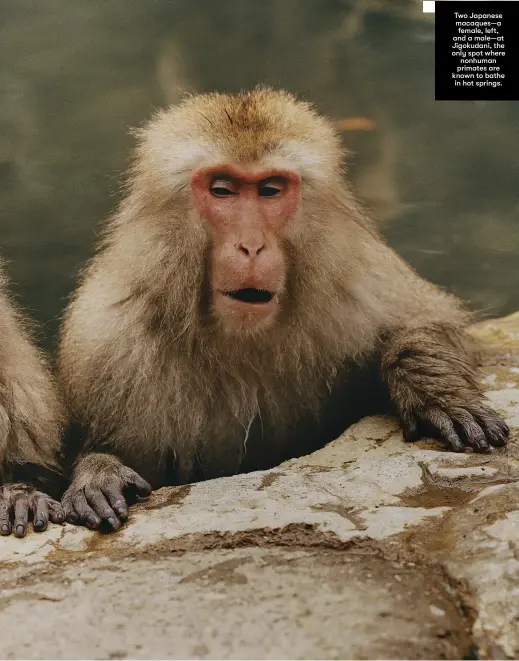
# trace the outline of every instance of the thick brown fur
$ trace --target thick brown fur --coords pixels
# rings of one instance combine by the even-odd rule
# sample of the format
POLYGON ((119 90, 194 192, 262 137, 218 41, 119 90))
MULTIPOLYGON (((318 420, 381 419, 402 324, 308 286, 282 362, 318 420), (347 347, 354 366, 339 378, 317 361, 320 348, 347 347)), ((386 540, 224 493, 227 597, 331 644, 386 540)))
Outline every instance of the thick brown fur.
MULTIPOLYGON (((457 299, 422 279, 385 244, 354 200, 343 178, 343 153, 332 123, 318 115, 314 108, 284 92, 260 89, 235 96, 215 94, 187 98, 182 104, 159 113, 138 135, 139 141, 124 200, 108 224, 104 237, 66 313, 61 334, 60 369, 70 413, 88 434, 85 450, 111 453, 147 479, 153 487, 271 466, 287 457, 300 454, 331 439, 356 417, 390 402, 412 437, 424 411, 434 410, 439 417, 472 406, 474 415, 481 401, 474 363, 463 329, 471 317, 457 299), (288 269, 286 294, 273 326, 231 334, 212 313, 207 274, 211 235, 190 200, 189 179, 195 169, 222 161, 240 165, 256 163, 298 171, 302 182, 302 202, 282 238, 288 269)), ((96 477, 84 457, 76 467, 76 481, 83 486, 96 477)))
POLYGON ((0 534, 9 534, 13 527, 18 537, 25 534, 28 517, 33 514, 36 530, 45 529, 49 518, 56 522, 65 520, 60 505, 41 492, 36 488, 59 489, 59 457, 64 420, 64 412, 45 358, 32 342, 29 324, 18 311, 8 295, 6 278, 0 264, 0 486, 0 534))

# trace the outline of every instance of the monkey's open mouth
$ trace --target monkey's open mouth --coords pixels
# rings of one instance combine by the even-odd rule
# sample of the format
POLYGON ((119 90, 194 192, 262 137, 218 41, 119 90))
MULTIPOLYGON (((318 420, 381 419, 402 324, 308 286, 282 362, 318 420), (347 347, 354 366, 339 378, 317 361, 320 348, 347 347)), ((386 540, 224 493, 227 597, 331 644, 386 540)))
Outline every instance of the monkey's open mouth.
POLYGON ((268 303, 274 298, 274 294, 268 291, 254 288, 244 288, 237 290, 224 292, 225 296, 241 302, 253 304, 263 304, 268 303))

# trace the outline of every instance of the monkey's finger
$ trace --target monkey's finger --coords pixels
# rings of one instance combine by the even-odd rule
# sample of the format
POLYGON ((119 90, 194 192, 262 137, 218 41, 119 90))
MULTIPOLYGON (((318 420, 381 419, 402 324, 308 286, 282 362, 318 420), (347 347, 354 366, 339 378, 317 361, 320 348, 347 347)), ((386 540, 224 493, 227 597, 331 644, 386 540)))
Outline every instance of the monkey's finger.
POLYGON ((424 412, 422 416, 424 421, 435 429, 439 434, 442 439, 446 441, 451 447, 452 451, 457 452, 464 452, 464 446, 458 435, 452 422, 448 416, 441 411, 436 409, 431 409, 424 412))
POLYGON ((490 448, 483 430, 477 423, 471 414, 466 411, 456 411, 452 416, 458 428, 460 437, 477 452, 484 453, 490 452, 490 448))
POLYGON ((510 432, 508 425, 504 421, 499 418, 495 412, 482 406, 479 410, 473 412, 471 411, 477 422, 483 430, 489 443, 497 448, 505 445, 510 432))
POLYGON ((77 513, 79 522, 84 524, 91 529, 96 529, 101 525, 101 520, 94 510, 90 507, 82 490, 79 490, 72 495, 72 504, 75 511, 77 513))
POLYGON ((35 495, 33 505, 33 529, 37 532, 41 532, 47 529, 49 517, 49 511, 46 497, 43 495, 35 495))
POLYGON ((504 420, 500 419, 499 419, 498 423, 503 431, 506 435, 508 437, 510 433, 510 428, 506 422, 504 420))
POLYGON ((0 498, 0 534, 4 536, 10 535, 12 530, 11 521, 11 515, 12 509, 9 500, 4 498, 0 498))
POLYGON ((59 524, 64 524, 66 516, 62 505, 58 502, 48 498, 49 518, 52 523, 59 524))
POLYGON ((150 484, 134 471, 131 480, 131 484, 133 484, 137 491, 139 497, 143 498, 147 498, 151 494, 152 488, 150 484))
POLYGON ((126 521, 128 517, 128 506, 121 490, 118 484, 111 484, 103 488, 103 492, 111 506, 122 521, 126 521))
POLYGON ((506 444, 509 434, 508 428, 504 429, 502 426, 483 417, 477 417, 476 420, 485 433, 488 442, 495 447, 501 447, 506 444))
POLYGON ((20 495, 15 499, 13 507, 14 515, 13 527, 15 536, 20 538, 25 536, 27 530, 28 518, 29 520, 30 502, 26 495, 20 495))
POLYGON ((79 515, 75 510, 73 505, 71 492, 68 489, 62 497, 62 506, 65 517, 65 520, 74 525, 79 524, 79 515))
POLYGON ((111 526, 116 531, 120 526, 120 521, 104 496, 100 488, 94 487, 89 485, 85 487, 85 495, 88 503, 100 518, 111 526))

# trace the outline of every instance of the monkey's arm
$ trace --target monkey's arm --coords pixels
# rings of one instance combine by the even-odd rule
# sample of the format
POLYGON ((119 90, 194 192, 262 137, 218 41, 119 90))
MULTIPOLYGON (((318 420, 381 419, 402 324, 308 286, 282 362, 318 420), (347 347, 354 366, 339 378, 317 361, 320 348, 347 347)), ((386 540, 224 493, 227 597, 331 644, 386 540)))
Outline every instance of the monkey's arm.
POLYGON ((61 505, 40 490, 58 486, 60 469, 58 463, 62 422, 62 410, 47 366, 44 359, 32 343, 25 323, 6 295, 6 283, 0 270, 0 486, 0 534, 8 535, 14 530, 16 536, 21 538, 25 535, 29 519, 32 515, 34 531, 45 531, 49 520, 55 523, 62 523, 65 519, 61 505))
POLYGON ((389 332, 381 352, 381 369, 390 397, 402 424, 405 440, 412 441, 426 435, 438 437, 447 442, 453 451, 462 452, 465 446, 471 447, 478 452, 490 452, 490 446, 503 446, 509 433, 508 425, 486 403, 477 380, 477 374, 467 338, 459 327, 445 323, 432 324, 409 327, 398 327, 389 332))
POLYGON ((123 464, 115 455, 96 452, 88 452, 80 457, 76 463, 72 483, 65 493, 62 502, 66 517, 69 522, 75 524, 81 524, 93 529, 98 529, 103 522, 116 531, 128 517, 128 511, 127 500, 134 501, 136 497, 147 497, 151 492, 151 486, 133 470, 123 464))
MULTIPOLYGON (((90 279, 84 286, 88 292, 72 302, 62 328, 59 355, 59 365, 65 400, 71 418, 87 437, 82 447, 78 447, 73 433, 65 442, 66 453, 74 463, 70 485, 63 496, 62 502, 67 522, 96 529, 103 525, 117 530, 128 517, 128 504, 135 502, 136 496, 145 497, 151 493, 151 485, 129 466, 141 471, 147 447, 141 440, 153 426, 153 413, 148 405, 151 399, 146 386, 148 380, 142 376, 144 362, 141 351, 148 351, 151 347, 150 341, 140 341, 136 336, 136 325, 119 301, 125 297, 115 288, 104 287, 113 295, 105 305, 90 309, 90 300, 98 301, 96 279, 90 279), (127 338, 132 338, 132 350, 128 351, 127 338), (146 416, 149 411, 151 422, 146 416)), ((160 456, 156 456, 152 448, 150 462, 152 470, 160 463, 160 456)))

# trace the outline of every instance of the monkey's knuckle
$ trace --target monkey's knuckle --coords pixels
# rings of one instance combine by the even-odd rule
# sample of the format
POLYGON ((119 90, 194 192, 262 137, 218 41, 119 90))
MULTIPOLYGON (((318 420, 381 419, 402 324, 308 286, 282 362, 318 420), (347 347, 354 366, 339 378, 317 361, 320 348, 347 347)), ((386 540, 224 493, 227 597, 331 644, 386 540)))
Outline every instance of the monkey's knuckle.
POLYGON ((487 424, 498 427, 504 424, 506 424, 502 418, 498 413, 491 410, 486 410, 480 413, 481 419, 485 421, 487 424))
POLYGON ((118 481, 121 486, 127 486, 138 483, 141 479, 137 472, 132 469, 128 467, 124 467, 120 474, 118 481))
POLYGON ((0 511, 4 511, 9 509, 12 503, 11 499, 9 494, 2 494, 4 495, 0 495, 0 511))
POLYGON ((32 501, 32 497, 30 500, 25 493, 21 492, 15 492, 12 497, 12 503, 15 508, 28 508, 32 501))
POLYGON ((92 479, 89 484, 93 487, 101 491, 103 491, 116 488, 123 483, 120 477, 112 472, 103 472, 98 476, 92 479))
POLYGON ((483 425, 493 432, 508 432, 508 428, 505 422, 498 417, 494 417, 486 416, 485 417, 481 416, 480 418, 483 425))
POLYGON ((65 500, 63 500, 62 505, 63 510, 67 515, 70 514, 79 514, 76 507, 72 494, 65 500))
POLYGON ((96 485, 92 484, 89 484, 84 487, 83 492, 86 498, 89 499, 94 498, 100 495, 101 491, 100 487, 96 485))
POLYGON ((465 409, 456 411, 453 415, 453 420, 464 429, 466 434, 470 437, 474 439, 484 438, 484 433, 474 416, 471 412, 465 409))

